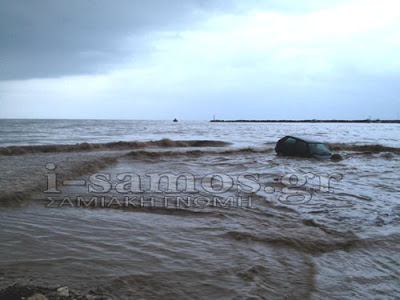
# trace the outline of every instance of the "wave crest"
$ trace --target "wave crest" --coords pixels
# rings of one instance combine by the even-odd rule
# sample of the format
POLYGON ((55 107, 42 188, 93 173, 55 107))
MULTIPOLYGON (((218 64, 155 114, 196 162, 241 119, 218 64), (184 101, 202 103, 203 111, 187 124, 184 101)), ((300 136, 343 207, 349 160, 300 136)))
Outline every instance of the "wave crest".
POLYGON ((268 153, 274 151, 274 149, 259 149, 259 150, 251 148, 239 148, 241 149, 236 149, 224 151, 205 151, 201 150, 179 151, 144 151, 146 150, 140 151, 133 151, 126 155, 134 159, 141 158, 152 158, 173 157, 177 157, 181 156, 188 157, 199 157, 205 155, 225 155, 246 154, 250 154, 255 153, 253 154, 261 153, 259 154, 268 153))
POLYGON ((139 141, 122 141, 106 143, 81 143, 73 145, 43 145, 21 146, 0 147, 0 155, 20 155, 30 153, 43 153, 66 152, 92 151, 97 150, 124 150, 129 149, 152 148, 167 148, 190 147, 222 147, 232 144, 224 141, 206 140, 179 140, 164 139, 156 141, 141 142, 139 141))
POLYGON ((332 152, 333 151, 356 151, 366 153, 364 154, 371 153, 375 153, 388 152, 398 154, 400 154, 400 148, 385 146, 379 144, 363 145, 350 144, 342 143, 326 143, 326 144, 332 152))

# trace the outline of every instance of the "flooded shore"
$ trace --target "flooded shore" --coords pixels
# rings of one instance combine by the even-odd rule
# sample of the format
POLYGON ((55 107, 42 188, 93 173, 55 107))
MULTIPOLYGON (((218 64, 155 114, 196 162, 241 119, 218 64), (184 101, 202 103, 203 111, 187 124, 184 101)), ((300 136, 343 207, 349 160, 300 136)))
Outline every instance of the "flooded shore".
MULTIPOLYGON (((59 296, 54 286, 67 287, 76 299, 90 295, 95 299, 381 299, 396 299, 400 293, 400 248, 399 149, 395 142, 396 136, 386 136, 391 142, 378 146, 380 141, 361 136, 355 141, 327 138, 328 145, 344 159, 340 161, 277 157, 269 137, 245 145, 236 133, 217 140, 214 136, 204 136, 198 141, 213 140, 212 144, 195 141, 154 139, 150 147, 146 141, 131 142, 122 147, 93 146, 86 149, 79 147, 70 151, 42 151, 32 145, 29 151, 0 155, 0 180, 2 188, 0 208, 0 296, 26 291, 47 295, 50 300, 59 296)), ((355 127, 353 136, 363 131, 355 127)))

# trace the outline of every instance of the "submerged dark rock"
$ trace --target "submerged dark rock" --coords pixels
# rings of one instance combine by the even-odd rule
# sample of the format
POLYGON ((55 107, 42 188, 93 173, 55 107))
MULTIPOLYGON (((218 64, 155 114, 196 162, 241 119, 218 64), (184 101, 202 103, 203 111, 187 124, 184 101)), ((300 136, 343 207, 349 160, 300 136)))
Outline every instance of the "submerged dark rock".
POLYGON ((343 157, 339 154, 333 154, 332 153, 331 160, 335 161, 339 161, 343 159, 343 157))

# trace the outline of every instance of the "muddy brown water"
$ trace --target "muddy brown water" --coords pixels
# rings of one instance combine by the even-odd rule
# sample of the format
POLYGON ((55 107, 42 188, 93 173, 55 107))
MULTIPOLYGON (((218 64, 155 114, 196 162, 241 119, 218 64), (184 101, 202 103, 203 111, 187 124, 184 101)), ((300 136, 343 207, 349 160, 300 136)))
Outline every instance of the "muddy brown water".
POLYGON ((217 148, 169 148, 87 151, 80 152, 32 153, 1 157, 1 178, 4 199, 0 211, 0 289, 15 283, 42 286, 57 284, 84 291, 100 288, 113 299, 398 299, 400 292, 400 223, 399 176, 400 158, 397 153, 383 151, 361 152, 347 148, 341 153, 345 158, 339 162, 277 157, 269 145, 257 149, 217 148), (177 191, 168 191, 168 180, 160 179, 159 191, 152 189, 149 174, 188 174, 193 176, 197 193, 184 191, 186 182, 179 178, 177 191), (123 193, 120 188, 128 173, 140 177, 140 193, 123 193), (52 171, 44 167, 52 161, 57 167, 59 193, 46 193, 48 176, 52 171), (62 186, 62 180, 82 179, 86 181, 86 186, 62 186), (99 204, 78 207, 78 199, 88 201, 94 197, 99 204), (210 181, 204 180, 211 174, 226 174, 226 178, 217 177, 210 181), (297 186, 289 182, 288 174, 297 176, 297 186), (128 195, 133 203, 126 206, 120 205, 128 195), (320 184, 327 175, 330 180, 329 186, 320 184), (99 182, 89 176, 99 173, 99 182), (219 189, 230 185, 230 177, 233 183, 229 190, 219 189), (112 189, 104 189, 103 183, 108 182, 112 189), (238 180, 244 174, 251 181, 238 180), (49 208, 49 195, 55 201, 49 208))

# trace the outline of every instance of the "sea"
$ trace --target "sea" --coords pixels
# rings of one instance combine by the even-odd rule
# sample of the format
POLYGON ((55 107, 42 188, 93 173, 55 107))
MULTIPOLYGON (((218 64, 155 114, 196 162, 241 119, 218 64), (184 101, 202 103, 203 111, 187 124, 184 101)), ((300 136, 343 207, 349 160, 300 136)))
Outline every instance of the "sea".
POLYGON ((71 295, 65 299, 82 299, 87 295, 104 299, 400 299, 400 124, 358 123, 216 123, 207 121, 95 120, 22 120, 2 119, 0 127, 0 300, 17 287, 16 293, 37 288, 52 297, 54 286, 68 287, 71 295), (340 158, 335 160, 277 156, 274 149, 276 142, 285 135, 308 137, 325 143, 340 158))

